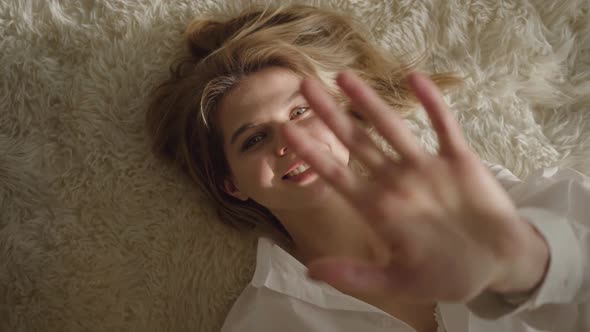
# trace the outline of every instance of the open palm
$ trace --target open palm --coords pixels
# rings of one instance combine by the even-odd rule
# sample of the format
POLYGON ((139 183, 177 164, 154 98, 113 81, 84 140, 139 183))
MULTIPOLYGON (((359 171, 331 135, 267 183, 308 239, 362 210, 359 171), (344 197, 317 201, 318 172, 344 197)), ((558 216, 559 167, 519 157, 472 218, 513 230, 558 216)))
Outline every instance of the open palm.
POLYGON ((374 181, 367 181, 333 158, 316 150, 304 131, 292 124, 286 125, 282 131, 289 144, 314 170, 347 199, 386 242, 392 251, 392 260, 383 266, 342 257, 328 257, 312 262, 309 266, 310 276, 327 282, 340 289, 371 294, 390 294, 397 298, 415 301, 468 301, 485 289, 501 283, 511 262, 523 252, 531 233, 529 224, 520 221, 515 207, 505 191, 466 143, 461 130, 443 100, 441 93, 427 76, 417 73, 408 75, 408 82, 427 112, 438 137, 440 149, 437 156, 425 151, 401 119, 370 87, 351 72, 343 72, 337 78, 338 85, 350 99, 354 109, 370 122, 389 144, 398 152, 400 159, 396 161, 382 152, 365 132, 340 110, 319 82, 307 79, 302 82, 301 91, 316 113, 336 135, 368 168, 374 181))

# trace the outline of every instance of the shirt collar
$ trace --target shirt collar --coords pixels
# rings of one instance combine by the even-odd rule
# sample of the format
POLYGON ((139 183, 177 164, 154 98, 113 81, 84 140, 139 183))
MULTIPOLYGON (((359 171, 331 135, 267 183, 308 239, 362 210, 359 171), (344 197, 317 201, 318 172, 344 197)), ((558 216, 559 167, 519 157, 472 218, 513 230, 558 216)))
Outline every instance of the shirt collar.
POLYGON ((267 288, 273 291, 278 292, 321 307, 327 309, 345 310, 386 313, 378 308, 339 291, 325 282, 312 280, 307 275, 307 267, 283 249, 272 240, 265 237, 260 237, 258 241, 257 260, 256 268, 251 285, 258 288, 267 288))

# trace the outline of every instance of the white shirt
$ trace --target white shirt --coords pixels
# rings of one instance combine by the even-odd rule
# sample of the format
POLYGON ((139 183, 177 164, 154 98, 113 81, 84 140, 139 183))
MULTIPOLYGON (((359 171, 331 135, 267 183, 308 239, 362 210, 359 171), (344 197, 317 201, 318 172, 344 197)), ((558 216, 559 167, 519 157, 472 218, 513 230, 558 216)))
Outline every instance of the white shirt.
MULTIPOLYGON (((467 304, 455 303, 438 303, 435 316, 439 324, 439 331, 458 332, 539 332, 543 331, 570 332, 590 331, 590 178, 570 169, 549 168, 535 172, 524 183, 502 166, 490 164, 484 161, 510 195, 518 208, 518 212, 536 228, 548 243, 551 257, 547 273, 540 287, 519 305, 511 305, 496 295, 484 292, 467 304)), ((342 332, 363 331, 416 332, 409 325, 374 306, 340 292, 326 283, 312 280, 306 276, 307 268, 270 239, 259 238, 256 269, 252 280, 235 302, 222 327, 222 331, 288 332, 303 331, 342 332)))

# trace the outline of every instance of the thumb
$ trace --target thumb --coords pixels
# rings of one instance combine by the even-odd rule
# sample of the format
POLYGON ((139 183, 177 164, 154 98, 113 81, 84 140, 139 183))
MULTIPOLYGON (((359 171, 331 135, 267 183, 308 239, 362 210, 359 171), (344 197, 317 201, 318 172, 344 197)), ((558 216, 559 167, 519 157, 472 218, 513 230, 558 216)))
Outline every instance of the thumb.
POLYGON ((345 293, 354 294, 375 295, 387 293, 392 294, 397 294, 396 290, 401 290, 398 284, 394 278, 388 274, 387 268, 355 259, 344 257, 326 257, 311 262, 308 266, 308 274, 310 278, 323 281, 329 284, 335 288, 345 293))

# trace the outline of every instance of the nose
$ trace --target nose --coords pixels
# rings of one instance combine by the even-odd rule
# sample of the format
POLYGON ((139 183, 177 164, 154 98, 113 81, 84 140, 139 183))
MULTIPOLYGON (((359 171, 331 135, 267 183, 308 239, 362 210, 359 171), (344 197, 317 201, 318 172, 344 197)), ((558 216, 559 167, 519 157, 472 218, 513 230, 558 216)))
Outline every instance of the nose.
POLYGON ((280 156, 284 156, 287 152, 288 148, 287 146, 287 143, 284 138, 282 134, 278 133, 277 134, 277 140, 275 149, 277 156, 282 157, 280 156))
POLYGON ((284 156, 287 152, 287 147, 286 143, 281 140, 279 140, 279 143, 276 149, 277 156, 284 156))

